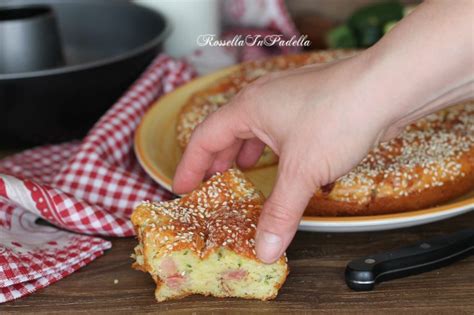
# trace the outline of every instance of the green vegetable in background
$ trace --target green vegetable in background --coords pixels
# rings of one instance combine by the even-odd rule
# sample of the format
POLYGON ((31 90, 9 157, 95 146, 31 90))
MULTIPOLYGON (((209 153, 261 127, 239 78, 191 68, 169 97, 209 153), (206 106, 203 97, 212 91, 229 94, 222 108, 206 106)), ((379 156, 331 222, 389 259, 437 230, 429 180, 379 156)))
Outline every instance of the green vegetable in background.
POLYGON ((368 47, 372 45, 378 41, 383 35, 383 33, 382 28, 378 25, 366 25, 358 34, 358 47, 368 47))
POLYGON ((417 5, 407 5, 409 6, 405 6, 403 10, 403 15, 404 17, 410 14, 416 9, 417 5))
POLYGON ((398 1, 389 1, 391 2, 378 3, 362 7, 353 13, 346 23, 331 30, 327 35, 327 40, 329 48, 339 48, 368 47, 374 44, 404 16, 404 8, 398 1))
POLYGON ((327 42, 329 47, 334 48, 352 48, 357 46, 357 41, 353 33, 350 28, 346 25, 341 25, 331 30, 327 35, 327 42))
POLYGON ((372 45, 382 37, 385 24, 391 21, 399 21, 403 16, 403 6, 398 2, 388 2, 384 3, 379 3, 363 7, 358 10, 349 18, 348 23, 349 27, 354 31, 358 40, 358 47, 368 47, 372 45))
POLYGON ((391 21, 385 24, 383 33, 385 34, 389 32, 396 24, 399 21, 391 21))

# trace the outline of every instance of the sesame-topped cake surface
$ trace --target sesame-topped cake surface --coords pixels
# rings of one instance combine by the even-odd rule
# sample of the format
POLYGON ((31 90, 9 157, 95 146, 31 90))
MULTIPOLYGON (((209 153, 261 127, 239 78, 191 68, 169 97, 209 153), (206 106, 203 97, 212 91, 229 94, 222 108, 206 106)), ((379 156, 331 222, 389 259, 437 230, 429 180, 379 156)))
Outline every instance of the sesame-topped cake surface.
MULTIPOLYGON (((470 100, 430 115, 406 127, 400 135, 390 141, 382 143, 369 152, 366 158, 349 173, 316 191, 306 210, 305 215, 322 215, 326 216, 383 214, 420 209, 437 205, 474 190, 474 101, 470 100)), ((271 71, 287 69, 313 63, 323 63, 354 55, 357 51, 324 51, 313 53, 277 57, 242 64, 236 72, 220 80, 211 86, 192 95, 179 114, 177 125, 177 139, 181 148, 185 148, 195 127, 208 115, 229 101, 238 91, 257 78, 271 71)), ((267 146, 255 167, 269 166, 278 163, 278 158, 267 146)))
POLYGON ((228 246, 242 254, 255 258, 254 242, 255 224, 261 211, 263 196, 248 181, 244 180, 241 172, 234 169, 222 174, 217 174, 210 180, 204 183, 200 189, 182 198, 166 202, 153 203, 149 202, 143 202, 134 213, 134 217, 150 224, 145 227, 144 233, 153 232, 164 236, 159 238, 159 243, 165 249, 160 252, 163 256, 177 248, 188 245, 202 257, 206 257, 216 246, 228 246))
POLYGON ((138 206, 132 214, 132 218, 140 243, 135 249, 135 268, 149 272, 157 283, 156 297, 160 301, 175 297, 179 297, 194 293, 265 299, 274 298, 287 275, 286 257, 282 256, 277 262, 267 265, 257 259, 255 249, 255 237, 256 225, 264 200, 263 196, 244 176, 240 171, 232 169, 222 174, 216 174, 197 190, 179 199, 158 203, 144 202, 138 206), (249 284, 254 287, 245 289, 249 284))
POLYGON ((406 127, 399 136, 374 148, 358 166, 335 182, 319 190, 313 198, 307 210, 307 214, 323 214, 327 215, 344 214, 366 214, 394 212, 417 209, 445 201, 474 189, 474 101, 468 101, 430 115, 406 127))

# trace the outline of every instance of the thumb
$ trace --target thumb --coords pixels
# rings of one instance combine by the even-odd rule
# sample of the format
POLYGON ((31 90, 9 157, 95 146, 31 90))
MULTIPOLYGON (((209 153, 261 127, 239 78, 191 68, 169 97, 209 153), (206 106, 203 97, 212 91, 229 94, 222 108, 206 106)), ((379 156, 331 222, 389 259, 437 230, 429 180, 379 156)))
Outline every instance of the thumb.
MULTIPOLYGON (((314 193, 315 188, 311 181, 307 180, 307 176, 297 176, 296 172, 288 171, 287 168, 279 167, 279 170, 276 183, 270 196, 264 204, 259 220, 256 237, 256 252, 259 259, 266 263, 271 263, 277 260, 284 252, 293 238, 302 215, 310 199, 314 193)), ((284 165, 283 162, 280 166, 284 165)))

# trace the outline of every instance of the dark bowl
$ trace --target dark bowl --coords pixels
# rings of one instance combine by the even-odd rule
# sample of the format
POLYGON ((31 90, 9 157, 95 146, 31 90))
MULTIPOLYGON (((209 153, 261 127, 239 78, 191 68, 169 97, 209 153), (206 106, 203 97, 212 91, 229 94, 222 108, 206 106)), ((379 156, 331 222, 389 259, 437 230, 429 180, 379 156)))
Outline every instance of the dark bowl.
POLYGON ((47 4, 52 7, 56 16, 64 55, 64 65, 37 71, 9 73, 0 74, 0 148, 22 147, 40 144, 59 142, 82 137, 98 119, 120 96, 127 89, 158 53, 169 29, 164 17, 155 11, 123 1, 96 0, 68 1, 54 1, 50 0, 36 1, 35 0, 1 1, 2 6, 15 6, 27 4, 47 4))

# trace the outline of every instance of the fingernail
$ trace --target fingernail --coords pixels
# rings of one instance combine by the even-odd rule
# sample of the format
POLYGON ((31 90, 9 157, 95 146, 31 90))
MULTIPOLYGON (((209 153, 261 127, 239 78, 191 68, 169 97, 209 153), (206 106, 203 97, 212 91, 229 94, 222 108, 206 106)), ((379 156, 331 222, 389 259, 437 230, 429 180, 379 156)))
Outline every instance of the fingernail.
POLYGON ((260 232, 257 236, 257 243, 256 245, 257 257, 261 260, 266 263, 271 263, 275 261, 279 258, 281 252, 282 246, 282 241, 279 235, 267 232, 260 232))

